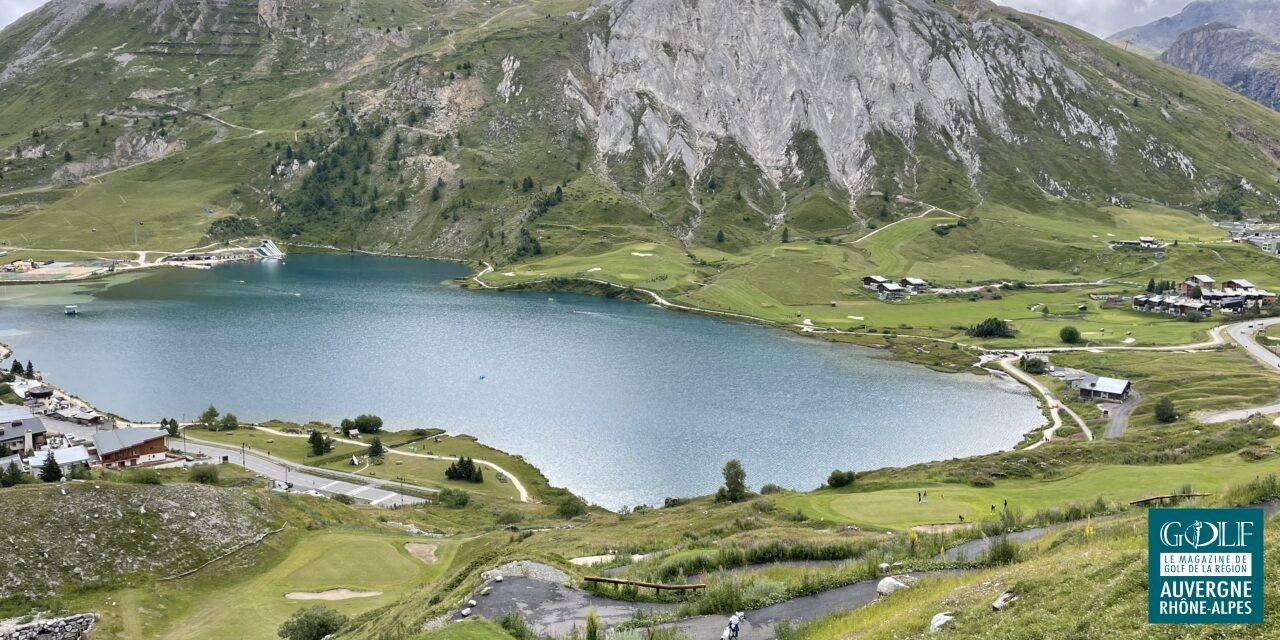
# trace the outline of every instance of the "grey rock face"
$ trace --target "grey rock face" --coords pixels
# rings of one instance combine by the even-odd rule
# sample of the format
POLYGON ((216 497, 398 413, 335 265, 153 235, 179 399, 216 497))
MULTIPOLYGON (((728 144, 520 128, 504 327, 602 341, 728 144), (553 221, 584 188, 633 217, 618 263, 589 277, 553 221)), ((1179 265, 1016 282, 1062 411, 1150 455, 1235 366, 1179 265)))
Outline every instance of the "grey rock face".
POLYGON ((1108 38, 1113 43, 1123 43, 1157 53, 1167 50, 1184 32, 1213 23, 1223 23, 1242 26, 1272 37, 1280 37, 1280 0, 1197 0, 1186 5, 1178 14, 1141 26, 1122 31, 1108 38))
POLYGON ((1280 41, 1250 30, 1224 24, 1213 24, 1185 32, 1161 56, 1162 61, 1199 75, 1213 79, 1250 98, 1273 109, 1280 109, 1280 41))
MULTIPOLYGON (((985 132, 1012 143, 1020 139, 1007 111, 1011 104, 1029 108, 1043 127, 1084 146, 1101 149, 1111 158, 1117 145, 1115 129, 1076 104, 1076 98, 1091 91, 1083 80, 1039 40, 1008 21, 988 16, 984 3, 965 3, 967 14, 958 15, 927 0, 869 0, 852 3, 847 13, 833 0, 599 0, 588 17, 607 11, 608 30, 590 37, 588 66, 599 92, 580 120, 595 124, 599 154, 607 160, 639 153, 650 177, 676 166, 693 176, 704 169, 718 146, 731 139, 775 182, 799 176, 792 140, 799 131, 813 131, 835 182, 857 195, 873 188, 877 160, 869 137, 883 132, 901 141, 909 149, 921 141, 943 148, 974 177, 981 168, 980 138, 985 132)), ((566 94, 578 97, 577 83, 566 83, 566 94)))
POLYGON ((98 618, 97 614, 85 613, 58 618, 44 619, 39 619, 23 624, 10 624, 0 621, 0 640, 80 640, 91 630, 98 618))

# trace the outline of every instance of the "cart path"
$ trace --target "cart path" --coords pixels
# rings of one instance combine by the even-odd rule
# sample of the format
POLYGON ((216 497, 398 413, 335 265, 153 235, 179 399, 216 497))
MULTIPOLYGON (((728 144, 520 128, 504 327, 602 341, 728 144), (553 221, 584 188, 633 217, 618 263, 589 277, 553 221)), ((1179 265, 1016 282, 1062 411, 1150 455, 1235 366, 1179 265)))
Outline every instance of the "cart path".
MULTIPOLYGON (((533 502, 529 493, 518 477, 494 463, 486 460, 474 459, 475 463, 502 474, 509 480, 518 491, 521 502, 529 503, 533 502)), ((457 461, 458 457, 436 455, 402 451, 388 447, 387 452, 391 455, 400 455, 434 460, 457 461)), ((255 429, 281 437, 302 438, 307 438, 309 434, 293 434, 261 426, 254 426, 255 429)), ((334 441, 364 447, 368 446, 368 443, 345 438, 333 438, 334 441)))

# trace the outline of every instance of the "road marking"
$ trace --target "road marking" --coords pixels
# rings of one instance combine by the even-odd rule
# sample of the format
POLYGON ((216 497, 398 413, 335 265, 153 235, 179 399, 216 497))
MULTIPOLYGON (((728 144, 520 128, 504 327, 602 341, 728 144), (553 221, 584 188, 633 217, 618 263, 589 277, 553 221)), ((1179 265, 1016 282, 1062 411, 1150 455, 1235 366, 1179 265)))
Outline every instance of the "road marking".
POLYGON ((344 484, 339 481, 333 481, 323 486, 318 488, 319 490, 323 491, 329 489, 336 484, 344 484))

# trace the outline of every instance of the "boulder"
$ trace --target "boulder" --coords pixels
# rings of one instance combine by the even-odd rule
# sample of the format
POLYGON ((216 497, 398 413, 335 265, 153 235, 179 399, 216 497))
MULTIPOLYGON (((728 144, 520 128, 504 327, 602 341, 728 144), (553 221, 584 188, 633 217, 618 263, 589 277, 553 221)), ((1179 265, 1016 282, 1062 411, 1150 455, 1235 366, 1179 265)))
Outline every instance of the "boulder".
POLYGON ((937 614, 931 619, 930 628, 930 633, 935 633, 941 630, 941 628, 951 622, 955 618, 951 612, 942 612, 937 614))
POLYGON ((1006 591, 997 598, 992 604, 992 609, 995 611, 1000 611, 1014 602, 1019 598, 1011 591, 1006 591))
POLYGON ((899 590, 909 588, 916 580, 910 576, 902 575, 896 576, 889 576, 882 579, 877 586, 877 593, 882 596, 887 596, 899 590))
POLYGON ((887 573, 891 568, 888 563, 882 563, 877 566, 880 573, 887 573))

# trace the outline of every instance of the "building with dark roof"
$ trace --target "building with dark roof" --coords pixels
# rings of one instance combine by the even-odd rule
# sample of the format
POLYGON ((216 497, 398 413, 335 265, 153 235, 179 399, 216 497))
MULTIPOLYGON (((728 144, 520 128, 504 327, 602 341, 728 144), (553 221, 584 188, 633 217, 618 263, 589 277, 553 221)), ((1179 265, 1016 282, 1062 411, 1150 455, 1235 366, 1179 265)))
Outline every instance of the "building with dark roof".
POLYGON ((114 430, 101 431, 94 434, 93 439, 97 455, 104 466, 110 468, 121 468, 151 464, 165 461, 167 457, 167 432, 158 429, 140 428, 126 428, 114 430))
POLYGON ((27 407, 3 406, 0 411, 0 456, 12 454, 21 454, 38 449, 46 444, 47 440, 46 428, 41 419, 33 415, 27 407))

